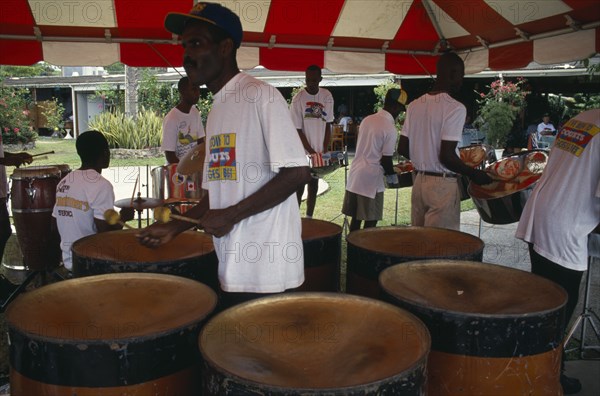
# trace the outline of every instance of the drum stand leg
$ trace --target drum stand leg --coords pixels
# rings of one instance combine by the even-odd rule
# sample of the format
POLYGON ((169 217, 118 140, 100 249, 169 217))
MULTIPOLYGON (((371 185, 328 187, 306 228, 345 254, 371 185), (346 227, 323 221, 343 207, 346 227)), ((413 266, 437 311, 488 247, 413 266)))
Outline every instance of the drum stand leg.
MULTIPOLYGON (((587 325, 589 323, 595 335, 597 341, 600 341, 600 318, 589 305, 591 282, 591 270, 593 257, 589 257, 588 268, 586 279, 586 284, 584 296, 584 302, 582 312, 577 318, 575 322, 569 331, 563 345, 565 352, 572 351, 576 349, 579 349, 580 357, 581 359, 585 359, 584 355, 586 350, 594 350, 600 352, 600 345, 585 345, 587 325), (579 348, 575 348, 569 350, 565 349, 567 345, 577 328, 581 323, 581 338, 579 348)), ((594 358, 595 361, 600 358, 594 358)))
POLYGON ((12 292, 2 304, 1 309, 0 307, 0 312, 4 312, 6 307, 22 292, 23 292, 28 285, 43 271, 36 270, 28 274, 24 281, 12 292))

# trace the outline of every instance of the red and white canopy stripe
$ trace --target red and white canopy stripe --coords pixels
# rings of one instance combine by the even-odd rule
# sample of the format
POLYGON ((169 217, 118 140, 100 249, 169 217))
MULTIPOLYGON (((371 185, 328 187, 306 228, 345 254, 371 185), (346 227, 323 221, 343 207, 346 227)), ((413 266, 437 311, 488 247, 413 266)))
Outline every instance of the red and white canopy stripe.
MULTIPOLYGON (((403 75, 433 73, 439 51, 450 47, 465 58, 468 73, 475 73, 484 69, 501 70, 523 68, 532 61, 547 64, 584 59, 600 51, 600 2, 595 0, 246 0, 219 0, 240 15, 244 30, 243 43, 238 55, 240 67, 249 68, 259 65, 275 70, 303 71, 309 64, 316 64, 335 72, 390 72, 403 75)), ((182 50, 177 41, 163 26, 164 17, 169 11, 188 12, 195 0, 1 0, 0 5, 0 64, 25 65, 44 60, 55 65, 106 65, 119 61, 131 66, 181 66, 182 50)))

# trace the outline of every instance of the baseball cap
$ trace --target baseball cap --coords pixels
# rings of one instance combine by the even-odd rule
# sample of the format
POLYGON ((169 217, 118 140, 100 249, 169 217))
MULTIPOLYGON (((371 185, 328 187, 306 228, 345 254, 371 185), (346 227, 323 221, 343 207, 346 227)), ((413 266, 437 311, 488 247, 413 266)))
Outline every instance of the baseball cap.
POLYGON ((390 98, 405 106, 407 103, 408 98, 408 94, 403 89, 395 88, 390 88, 386 94, 386 98, 390 98))
POLYGON ((243 31, 240 19, 235 13, 228 8, 216 3, 199 2, 192 8, 188 14, 180 13, 168 13, 164 22, 165 28, 170 32, 178 35, 182 34, 187 23, 191 20, 197 20, 206 22, 215 25, 227 33, 232 38, 236 48, 240 47, 243 35, 243 31))

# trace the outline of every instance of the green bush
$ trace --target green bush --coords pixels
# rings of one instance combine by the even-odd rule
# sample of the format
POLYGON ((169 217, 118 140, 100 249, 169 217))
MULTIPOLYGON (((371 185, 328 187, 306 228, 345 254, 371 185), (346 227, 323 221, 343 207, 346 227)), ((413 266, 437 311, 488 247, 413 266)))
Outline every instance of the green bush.
POLYGON ((162 135, 162 119, 154 111, 143 109, 137 114, 137 121, 130 116, 125 116, 121 111, 107 112, 101 113, 92 120, 89 125, 90 129, 98 130, 105 135, 111 148, 136 149, 142 149, 160 146, 162 135))
POLYGON ((35 140, 38 136, 31 124, 31 120, 29 117, 29 105, 30 99, 28 90, 8 88, 0 86, 0 127, 2 134, 2 142, 5 144, 12 144, 27 143, 35 140))

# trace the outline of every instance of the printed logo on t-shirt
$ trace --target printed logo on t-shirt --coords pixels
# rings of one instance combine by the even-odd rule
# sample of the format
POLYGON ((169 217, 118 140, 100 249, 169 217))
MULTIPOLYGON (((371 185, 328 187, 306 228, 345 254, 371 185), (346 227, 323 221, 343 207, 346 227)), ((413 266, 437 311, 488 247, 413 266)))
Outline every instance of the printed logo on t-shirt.
POLYGON ((596 125, 580 121, 575 119, 571 119, 563 126, 558 135, 554 147, 570 153, 578 157, 582 154, 592 138, 600 132, 600 128, 596 125))
POLYGON ((237 180, 236 165, 236 154, 235 150, 236 144, 236 133, 227 133, 225 134, 221 134, 211 137, 209 143, 209 150, 210 154, 209 158, 208 179, 210 181, 227 180, 237 180))
POLYGON ((306 105, 305 113, 304 114, 304 118, 312 118, 321 119, 325 120, 327 116, 324 105, 318 102, 307 102, 306 105))

